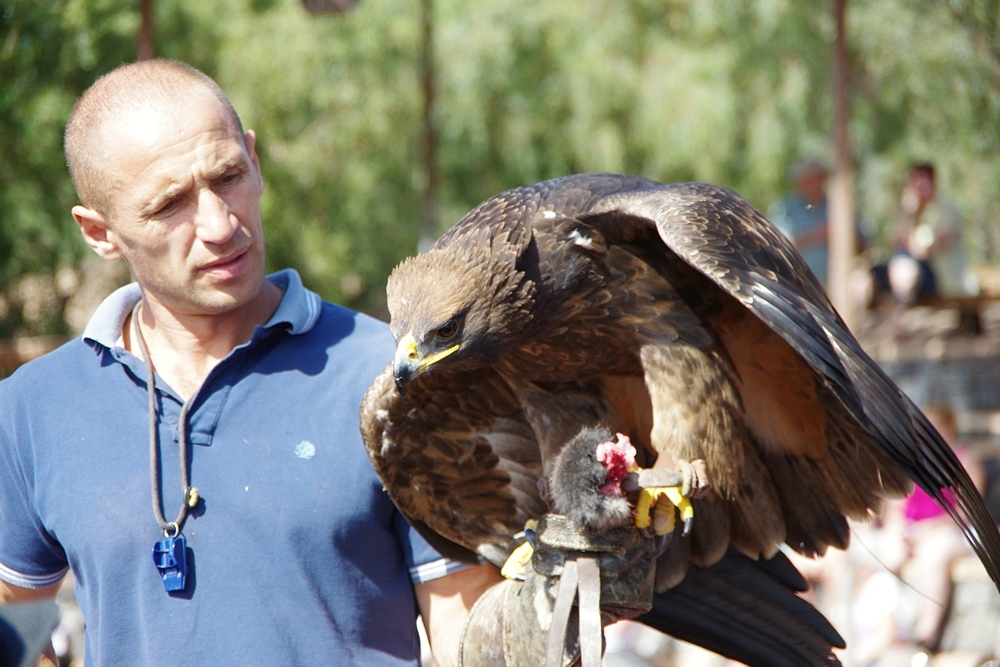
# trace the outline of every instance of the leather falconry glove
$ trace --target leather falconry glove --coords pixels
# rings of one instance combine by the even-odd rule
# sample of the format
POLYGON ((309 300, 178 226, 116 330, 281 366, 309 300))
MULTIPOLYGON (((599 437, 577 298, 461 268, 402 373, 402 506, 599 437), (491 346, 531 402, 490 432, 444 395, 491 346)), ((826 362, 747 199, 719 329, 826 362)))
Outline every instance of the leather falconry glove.
POLYGON ((460 667, 566 667, 581 659, 584 667, 599 666, 602 652, 602 627, 615 621, 639 616, 651 609, 655 571, 656 539, 644 537, 635 527, 616 528, 597 535, 583 535, 564 515, 546 514, 539 522, 535 539, 537 545, 522 572, 488 589, 473 606, 462 640, 460 667))
POLYGON ((669 534, 660 537, 635 527, 634 511, 621 484, 635 485, 634 449, 621 433, 615 443, 606 429, 585 429, 565 447, 556 460, 544 494, 562 514, 550 513, 525 529, 526 541, 512 553, 502 571, 507 580, 489 589, 474 605, 462 640, 460 663, 463 667, 505 666, 510 667, 564 667, 580 660, 582 667, 600 667, 604 625, 623 619, 636 618, 651 609, 657 556, 664 551, 669 534))

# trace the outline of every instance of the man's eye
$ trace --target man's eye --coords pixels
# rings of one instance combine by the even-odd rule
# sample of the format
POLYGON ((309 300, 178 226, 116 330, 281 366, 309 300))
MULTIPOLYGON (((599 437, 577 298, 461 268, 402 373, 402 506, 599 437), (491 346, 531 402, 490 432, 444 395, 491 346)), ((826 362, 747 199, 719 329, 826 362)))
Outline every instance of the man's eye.
POLYGON ((458 328, 456 320, 451 320, 436 331, 436 336, 443 339, 451 339, 457 332, 458 328))
POLYGON ((168 214, 174 210, 177 206, 177 200, 169 200, 158 209, 155 214, 159 216, 159 215, 163 215, 168 214))

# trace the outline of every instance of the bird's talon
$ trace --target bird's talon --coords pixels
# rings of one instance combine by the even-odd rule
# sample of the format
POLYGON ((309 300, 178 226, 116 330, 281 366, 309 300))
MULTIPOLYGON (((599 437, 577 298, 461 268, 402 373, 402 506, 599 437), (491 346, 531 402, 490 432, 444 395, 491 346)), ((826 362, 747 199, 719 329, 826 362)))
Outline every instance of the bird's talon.
POLYGON ((702 498, 706 496, 710 488, 710 484, 704 459, 695 459, 689 463, 693 476, 690 497, 695 498, 702 498))
POLYGON ((673 533, 671 530, 671 532, 657 537, 656 545, 653 551, 651 552, 650 557, 654 559, 657 558, 664 553, 672 541, 673 533))
POLYGON ((710 486, 708 480, 706 465, 704 459, 696 459, 691 461, 680 460, 677 465, 677 470, 683 475, 683 481, 681 487, 681 493, 684 497, 701 498, 705 496, 710 486))
POLYGON ((648 527, 652 524, 654 532, 659 536, 673 531, 675 522, 674 513, 674 506, 680 513, 681 518, 687 526, 693 517, 693 507, 690 501, 681 492, 681 486, 668 486, 647 488, 640 491, 636 506, 635 525, 640 529, 648 527), (657 512, 657 520, 654 524, 651 518, 651 510, 661 496, 665 496, 673 506, 664 511, 657 512))
POLYGON ((657 535, 665 535, 673 532, 675 521, 674 508, 680 513, 680 518, 684 522, 683 535, 689 534, 693 521, 693 506, 690 499, 703 497, 709 488, 705 462, 702 458, 693 461, 679 460, 676 468, 681 477, 680 483, 675 486, 660 486, 640 488, 635 511, 635 526, 641 529, 647 529, 652 523, 652 530, 657 535), (665 508, 656 511, 655 522, 651 517, 651 511, 661 495, 666 497, 674 507, 665 508))

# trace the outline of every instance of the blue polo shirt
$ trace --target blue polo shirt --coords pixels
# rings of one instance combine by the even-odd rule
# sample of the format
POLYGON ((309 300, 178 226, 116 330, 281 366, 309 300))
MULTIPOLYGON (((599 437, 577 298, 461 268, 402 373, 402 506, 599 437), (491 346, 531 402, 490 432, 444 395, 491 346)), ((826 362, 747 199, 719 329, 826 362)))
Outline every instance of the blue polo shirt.
MULTIPOLYGON (((144 364, 120 346, 122 324, 141 294, 134 284, 118 290, 101 305, 82 336, 22 368, 0 384, 0 578, 24 588, 52 584, 71 568, 86 624, 87 665, 416 665, 419 648, 415 627, 416 607, 411 582, 445 574, 452 569, 411 529, 383 491, 359 438, 358 411, 363 393, 392 356, 394 346, 386 324, 323 301, 303 287, 296 272, 284 271, 269 278, 285 292, 272 319, 215 367, 195 397, 189 412, 190 480, 203 498, 182 531, 193 554, 193 569, 185 594, 168 596, 151 558, 152 544, 163 537, 151 510, 147 398, 144 364)), ((182 400, 156 377, 163 506, 168 521, 175 517, 181 502, 178 465, 177 424, 182 400)))
MULTIPOLYGON (((772 206, 768 213, 769 218, 792 242, 828 223, 828 210, 826 200, 819 204, 809 204, 799 193, 792 193, 772 206)), ((828 277, 829 252, 827 243, 823 242, 798 250, 806 263, 820 282, 826 285, 828 277)))

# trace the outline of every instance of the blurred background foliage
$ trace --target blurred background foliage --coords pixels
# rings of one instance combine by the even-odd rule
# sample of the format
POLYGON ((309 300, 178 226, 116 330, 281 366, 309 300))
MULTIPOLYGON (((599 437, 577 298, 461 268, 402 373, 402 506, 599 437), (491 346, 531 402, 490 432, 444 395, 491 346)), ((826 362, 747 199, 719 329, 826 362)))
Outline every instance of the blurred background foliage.
MULTIPOLYGON (((787 170, 803 154, 830 158, 830 51, 834 27, 829 3, 785 0, 499 0, 437 0, 434 5, 438 203, 442 231, 480 201, 506 188, 574 172, 619 170, 665 181, 704 180, 735 188, 763 210, 788 189, 787 170)), ((263 205, 271 268, 294 266, 326 298, 381 315, 385 277, 399 260, 415 251, 420 227, 422 95, 419 76, 420 0, 364 0, 348 14, 313 16, 296 0, 154 0, 157 55, 184 60, 212 75, 230 95, 246 126, 256 130, 266 189, 263 205)), ((1000 0, 850 0, 847 32, 852 56, 852 128, 860 210, 879 251, 892 224, 907 164, 918 159, 937 162, 941 189, 965 214, 975 260, 996 263, 1000 247, 996 210, 1000 195, 1000 0)), ((73 332, 87 316, 68 312, 95 268, 68 212, 76 199, 61 155, 61 131, 74 100, 97 76, 134 57, 140 15, 135 0, 0 0, 0 337, 73 332)))

